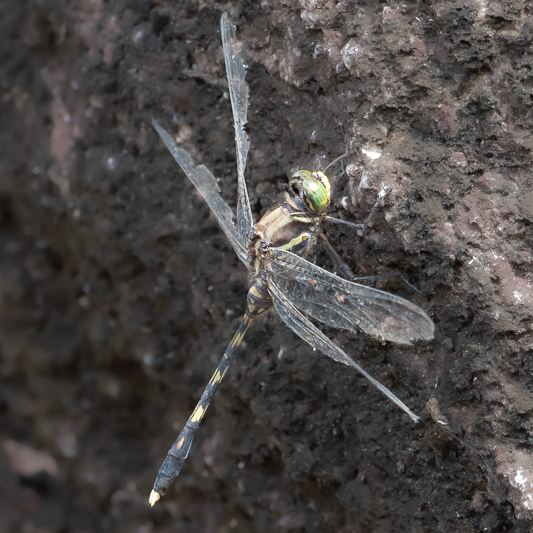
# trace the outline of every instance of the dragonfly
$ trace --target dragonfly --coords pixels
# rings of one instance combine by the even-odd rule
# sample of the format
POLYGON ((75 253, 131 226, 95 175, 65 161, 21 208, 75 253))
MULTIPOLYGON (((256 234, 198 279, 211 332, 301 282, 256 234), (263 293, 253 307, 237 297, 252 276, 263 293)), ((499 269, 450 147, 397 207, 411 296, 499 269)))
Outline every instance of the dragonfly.
MULTIPOLYGON (((326 241, 320 227, 327 220, 339 221, 325 214, 331 199, 332 183, 323 171, 297 170, 290 181, 291 195, 287 194, 284 203, 273 208, 254 224, 244 174, 250 141, 245 131, 249 93, 245 78, 246 68, 240 42, 236 39, 235 29, 225 12, 221 18, 221 34, 234 122, 237 166, 237 213, 235 226, 232 210, 222 197, 215 176, 203 165, 196 165, 189 153, 177 145, 173 137, 154 120, 153 125, 166 147, 205 200, 237 255, 248 269, 251 280, 244 316, 197 405, 166 457, 159 471, 148 501, 153 506, 173 483, 189 453, 196 432, 251 323, 259 316, 273 307, 284 323, 311 346, 336 361, 354 368, 416 422, 419 418, 402 401, 369 374, 321 331, 312 320, 337 328, 354 331, 358 328, 379 339, 408 345, 418 340, 432 340, 434 333, 434 323, 421 308, 401 297, 347 280, 320 267, 306 259, 320 239, 326 241)), ((327 248, 336 264, 342 265, 342 261, 328 242, 327 248)))

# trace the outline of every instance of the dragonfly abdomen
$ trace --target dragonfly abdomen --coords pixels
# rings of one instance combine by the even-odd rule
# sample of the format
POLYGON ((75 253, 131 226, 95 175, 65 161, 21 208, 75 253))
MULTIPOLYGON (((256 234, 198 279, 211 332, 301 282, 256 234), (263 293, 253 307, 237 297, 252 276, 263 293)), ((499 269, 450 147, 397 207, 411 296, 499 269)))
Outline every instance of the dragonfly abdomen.
POLYGON ((158 473, 150 499, 151 506, 159 499, 160 495, 164 494, 179 474, 183 464, 189 453, 195 434, 216 390, 225 375, 232 360, 235 356, 249 326, 254 319, 272 306, 272 300, 263 282, 259 280, 250 289, 248 293, 246 311, 237 331, 226 349, 222 358, 218 365, 216 370, 206 387, 196 407, 182 431, 170 449, 158 473))

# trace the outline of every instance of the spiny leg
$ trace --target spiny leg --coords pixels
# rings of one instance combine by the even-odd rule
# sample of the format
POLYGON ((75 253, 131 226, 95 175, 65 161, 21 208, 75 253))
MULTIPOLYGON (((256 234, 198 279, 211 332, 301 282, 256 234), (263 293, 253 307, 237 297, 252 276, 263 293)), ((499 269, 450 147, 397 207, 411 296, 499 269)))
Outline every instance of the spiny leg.
POLYGON ((347 279, 352 281, 356 279, 354 275, 346 264, 345 264, 336 251, 322 232, 320 232, 319 237, 322 241, 327 252, 334 264, 336 269, 347 279))
MULTIPOLYGON (((392 277, 398 277, 409 287, 414 291, 418 293, 422 292, 418 289, 407 280, 401 272, 393 272, 391 273, 378 275, 361 277, 356 277, 344 262, 322 232, 320 232, 319 237, 323 242, 326 251, 332 260, 337 270, 345 279, 356 282, 363 281, 372 281, 392 277)), ((326 220, 336 222, 340 219, 333 219, 327 216, 326 220)))
MULTIPOLYGON (((329 163, 323 171, 325 173, 328 169, 329 168, 339 161, 343 160, 345 158, 349 155, 347 149, 346 152, 332 161, 333 162, 329 163)), ((342 169, 344 173, 344 166, 342 166, 342 169)))
POLYGON ((322 232, 318 234, 323 243, 326 251, 334 263, 335 267, 344 278, 350 281, 358 282, 361 281, 375 281, 375 280, 393 277, 398 277, 408 286, 414 291, 418 293, 422 292, 406 280, 401 272, 396 272, 385 274, 361 277, 356 277, 344 262, 322 232))
POLYGON ((342 173, 345 174, 344 162, 343 159, 347 157, 349 155, 350 151, 350 143, 351 139, 348 139, 347 143, 346 144, 345 153, 338 157, 326 166, 326 167, 323 171, 324 173, 332 166, 339 161, 341 161, 341 163, 342 173))
POLYGON ((239 347, 250 324, 257 316, 271 307, 272 303, 268 294, 256 283, 249 291, 247 301, 247 309, 236 333, 228 346, 211 379, 205 389, 197 405, 182 431, 170 449, 159 471, 149 498, 149 502, 152 507, 167 490, 179 474, 183 464, 189 453, 195 434, 206 411, 215 393, 239 347))
POLYGON ((358 224, 354 223, 341 219, 333 217, 327 215, 323 218, 329 222, 340 224, 348 226, 359 231, 363 231, 366 227, 366 224, 358 224))
POLYGON ((359 237, 363 234, 369 226, 370 227, 372 221, 378 209, 383 206, 384 199, 388 196, 392 189, 388 186, 382 185, 380 192, 378 193, 378 197, 371 209, 370 213, 362 224, 357 224, 330 216, 329 215, 324 217, 327 221, 340 224, 346 225, 358 230, 359 237))

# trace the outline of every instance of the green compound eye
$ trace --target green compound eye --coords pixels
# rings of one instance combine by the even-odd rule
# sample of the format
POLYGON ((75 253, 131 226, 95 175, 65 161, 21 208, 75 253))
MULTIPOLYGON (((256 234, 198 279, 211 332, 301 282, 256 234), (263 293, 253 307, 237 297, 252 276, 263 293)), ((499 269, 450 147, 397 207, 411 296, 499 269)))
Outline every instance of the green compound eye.
POLYGON ((305 201, 310 211, 314 213, 319 213, 325 209, 329 202, 328 194, 325 186, 317 179, 310 177, 305 177, 302 184, 302 190, 305 201))
POLYGON ((330 201, 330 184, 329 179, 322 171, 311 172, 307 170, 299 170, 292 175, 290 185, 295 195, 305 202, 307 209, 312 213, 319 214, 327 207, 330 201))
POLYGON ((312 176, 312 174, 310 171, 306 170, 299 170, 295 172, 294 172, 292 176, 292 180, 294 181, 298 181, 298 178, 302 178, 304 179, 312 176))

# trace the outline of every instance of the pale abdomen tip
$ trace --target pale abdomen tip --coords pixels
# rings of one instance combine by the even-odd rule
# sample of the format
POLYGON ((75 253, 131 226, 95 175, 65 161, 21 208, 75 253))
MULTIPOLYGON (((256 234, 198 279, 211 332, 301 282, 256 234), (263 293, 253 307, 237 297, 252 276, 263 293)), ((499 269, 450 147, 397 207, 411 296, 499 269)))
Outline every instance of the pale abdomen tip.
POLYGON ((159 500, 161 496, 159 493, 152 489, 149 499, 150 506, 154 506, 157 501, 159 501, 159 500))

